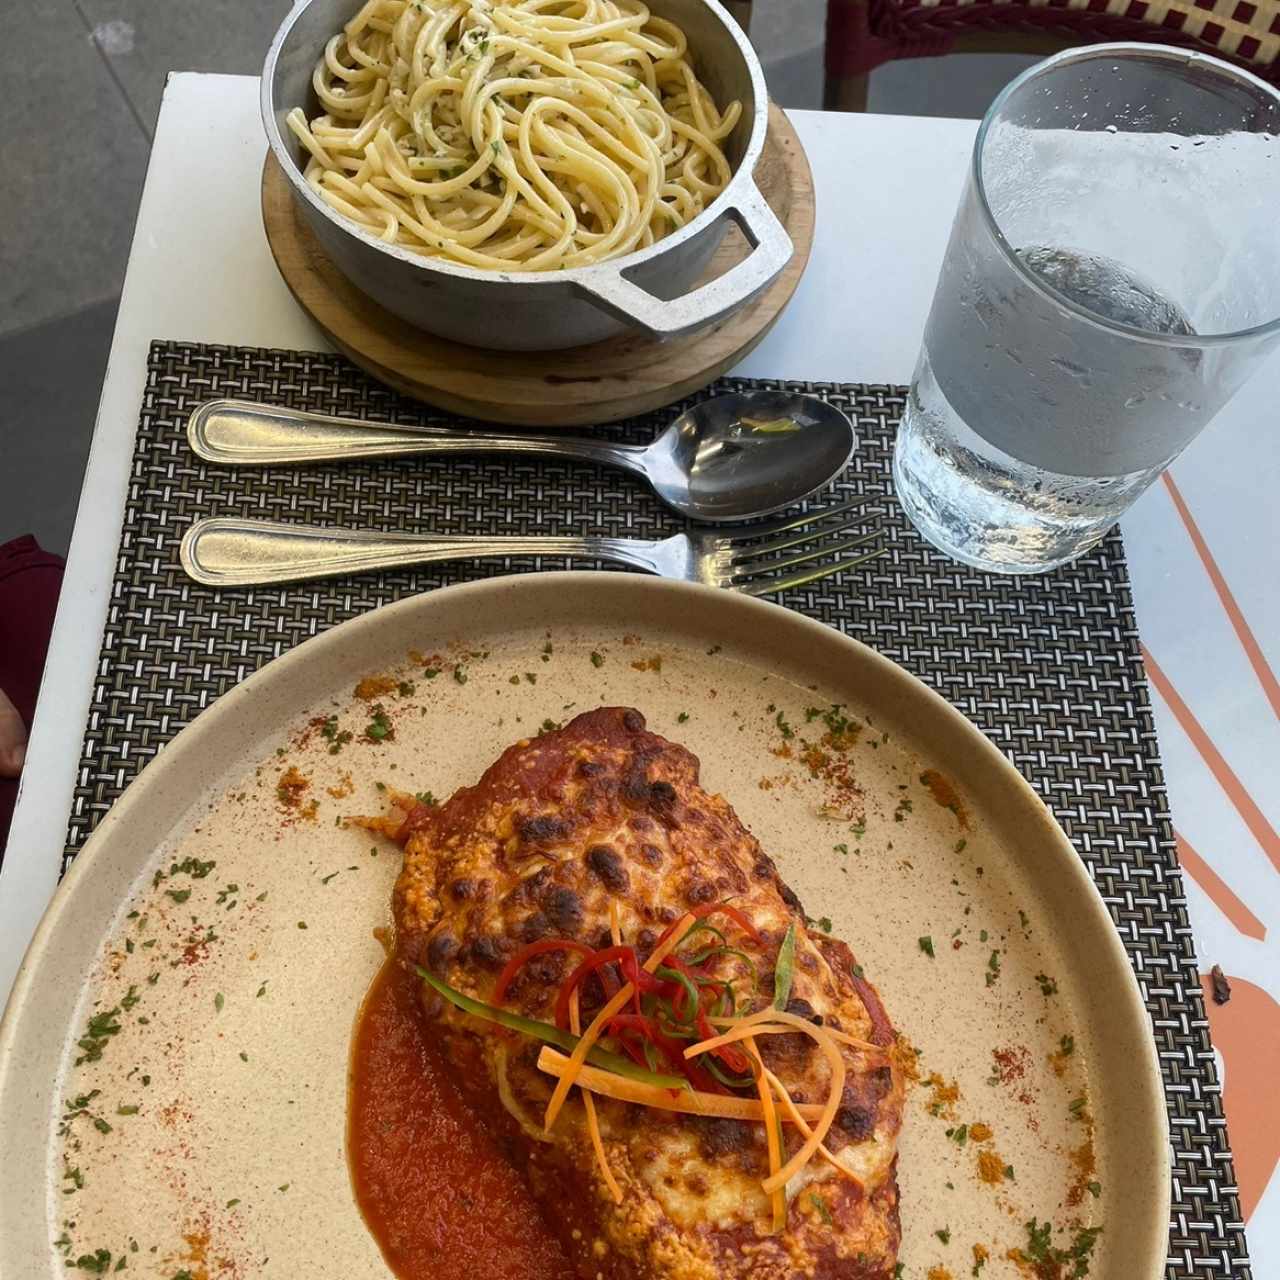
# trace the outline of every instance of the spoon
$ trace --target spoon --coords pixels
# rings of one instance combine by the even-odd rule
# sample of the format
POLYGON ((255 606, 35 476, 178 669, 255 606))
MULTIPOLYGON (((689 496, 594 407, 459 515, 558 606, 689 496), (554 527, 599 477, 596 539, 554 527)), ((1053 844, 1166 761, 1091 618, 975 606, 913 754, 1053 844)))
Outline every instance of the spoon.
POLYGON ((749 519, 785 508, 826 485, 846 467, 856 444, 854 428, 844 413, 816 397, 780 392, 762 391, 726 394, 703 401, 678 417, 651 445, 640 447, 577 437, 476 432, 385 424, 288 410, 245 401, 222 399, 202 403, 191 415, 187 433, 194 453, 207 461, 233 465, 301 463, 416 454, 503 453, 556 457, 616 466, 645 477, 658 497, 675 511, 695 521, 709 523, 749 519))

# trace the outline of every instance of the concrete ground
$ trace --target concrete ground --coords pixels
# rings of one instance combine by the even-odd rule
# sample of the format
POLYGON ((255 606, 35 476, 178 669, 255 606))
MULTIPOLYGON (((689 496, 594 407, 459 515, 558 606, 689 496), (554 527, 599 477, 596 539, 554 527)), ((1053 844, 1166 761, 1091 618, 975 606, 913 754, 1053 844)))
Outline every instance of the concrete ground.
MULTIPOLYGON (((1 6, 0 27, 7 53, 10 113, 0 139, 0 170, 8 176, 8 196, 0 205, 0 540, 33 531, 48 549, 64 553, 68 545, 147 159, 166 74, 170 69, 255 73, 279 19, 290 7, 287 0, 43 0, 39 5, 1 6), (74 84, 76 93, 55 92, 56 85, 74 84)), ((957 55, 887 65, 872 76, 869 107, 873 112, 978 117, 1003 85, 1033 59, 1016 55, 957 55)), ((820 106, 824 0, 756 0, 752 37, 761 52, 773 95, 783 106, 820 106)))

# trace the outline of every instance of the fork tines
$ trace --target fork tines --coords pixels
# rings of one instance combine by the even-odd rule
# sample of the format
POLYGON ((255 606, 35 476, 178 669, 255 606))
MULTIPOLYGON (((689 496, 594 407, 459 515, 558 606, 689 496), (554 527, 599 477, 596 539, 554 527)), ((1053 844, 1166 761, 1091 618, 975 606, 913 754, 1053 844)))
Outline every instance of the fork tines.
POLYGON ((883 507, 867 506, 874 500, 865 494, 830 507, 811 510, 794 517, 765 524, 728 536, 730 586, 751 595, 771 594, 806 585, 884 554, 883 507))

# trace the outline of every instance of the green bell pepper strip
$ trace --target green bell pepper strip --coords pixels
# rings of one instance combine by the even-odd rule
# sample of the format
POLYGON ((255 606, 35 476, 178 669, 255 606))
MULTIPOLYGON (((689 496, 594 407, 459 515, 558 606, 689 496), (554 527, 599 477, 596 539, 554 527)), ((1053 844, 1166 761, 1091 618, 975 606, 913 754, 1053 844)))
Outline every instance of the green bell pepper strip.
POLYGON ((789 926, 780 946, 775 966, 773 1007, 784 1011, 789 1000, 793 983, 796 939, 796 930, 794 920, 789 926))
MULTIPOLYGON (((571 1054, 581 1038, 550 1024, 534 1020, 474 999, 450 986, 421 967, 414 965, 415 972, 430 988, 463 1012, 557 1047, 571 1054)), ((689 1081, 684 1077, 648 1071, 622 1056, 593 1045, 586 1058, 591 1065, 637 1081, 667 1089, 690 1089, 689 1081)))

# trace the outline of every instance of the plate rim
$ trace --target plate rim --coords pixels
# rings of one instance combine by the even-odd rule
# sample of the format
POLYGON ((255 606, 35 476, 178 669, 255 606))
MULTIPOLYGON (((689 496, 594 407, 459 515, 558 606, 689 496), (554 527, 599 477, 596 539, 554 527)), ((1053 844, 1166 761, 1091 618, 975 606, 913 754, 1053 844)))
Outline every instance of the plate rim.
MULTIPOLYGON (((511 591, 547 591, 572 600, 574 589, 606 585, 606 589, 690 597, 691 607, 727 605, 760 616, 763 625, 778 619, 809 633, 850 647, 884 680, 924 697, 938 715, 967 737, 984 764, 1029 803, 1068 874, 1085 893, 1095 930, 1105 938, 1113 966, 1118 968, 1125 1001, 1144 1029, 1140 1094, 1166 1119, 1154 1148, 1160 1165, 1155 1173, 1158 1200, 1145 1253, 1162 1266, 1167 1255, 1171 1206, 1171 1161, 1167 1104, 1150 1017, 1130 958, 1095 881, 1048 805, 983 730, 915 674, 857 638, 795 610, 767 600, 704 585, 618 571, 572 570, 508 574, 447 585, 382 605, 310 637, 264 665, 207 706, 143 767, 91 834, 53 894, 26 949, 0 1019, 0 1119, 13 1082, 6 1083, 16 1061, 15 1043, 40 966, 49 958, 52 935, 86 875, 90 874, 98 850, 166 778, 200 747, 202 738, 235 718, 243 706, 262 689, 328 648, 341 647, 384 623, 390 614, 430 613, 443 598, 450 601, 511 591)), ((0 1251, 0 1274, 7 1265, 0 1251)))

